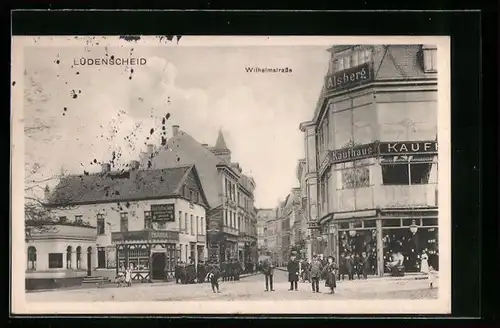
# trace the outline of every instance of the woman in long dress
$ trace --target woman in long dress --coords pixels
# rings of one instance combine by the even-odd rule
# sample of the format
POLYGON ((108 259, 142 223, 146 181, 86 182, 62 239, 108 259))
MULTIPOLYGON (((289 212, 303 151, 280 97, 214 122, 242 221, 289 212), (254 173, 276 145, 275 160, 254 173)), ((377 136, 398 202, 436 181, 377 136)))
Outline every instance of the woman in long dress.
POLYGON ((428 274, 429 272, 428 255, 427 255, 425 250, 422 252, 421 259, 420 271, 425 274, 428 274))
POLYGON ((132 268, 128 267, 125 272, 125 281, 127 285, 127 286, 131 286, 131 269, 132 268))

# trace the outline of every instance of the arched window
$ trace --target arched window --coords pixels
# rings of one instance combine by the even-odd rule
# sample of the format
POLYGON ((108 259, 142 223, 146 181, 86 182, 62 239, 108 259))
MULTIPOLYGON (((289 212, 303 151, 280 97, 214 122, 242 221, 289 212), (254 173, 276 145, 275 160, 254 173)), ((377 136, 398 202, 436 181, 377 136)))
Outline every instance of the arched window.
POLYGON ((34 246, 30 246, 29 248, 28 246, 28 270, 36 270, 37 252, 36 248, 34 246))
POLYGON ((76 268, 79 269, 81 268, 81 246, 78 246, 76 249, 76 268))
POLYGON ((70 246, 67 247, 66 257, 67 269, 71 269, 72 250, 72 247, 70 246))

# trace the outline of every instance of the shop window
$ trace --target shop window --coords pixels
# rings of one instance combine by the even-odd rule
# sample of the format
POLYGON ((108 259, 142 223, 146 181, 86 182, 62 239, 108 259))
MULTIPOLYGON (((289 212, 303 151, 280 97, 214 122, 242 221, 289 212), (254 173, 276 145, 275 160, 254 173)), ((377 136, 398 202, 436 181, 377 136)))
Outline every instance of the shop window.
POLYGON ((127 212, 124 212, 120 213, 120 232, 128 232, 128 214, 127 212))
POLYGON ((63 253, 49 253, 48 255, 49 269, 62 268, 63 268, 63 253))
POLYGON ((429 184, 429 178, 432 166, 432 157, 427 156, 423 157, 419 156, 397 156, 391 159, 383 159, 381 163, 382 171, 382 179, 384 185, 404 185, 429 184), (422 161, 428 161, 423 164, 422 161))
POLYGON ((81 269, 81 252, 82 254, 81 250, 81 246, 78 246, 76 249, 76 267, 77 269, 81 269))
POLYGON ((376 227, 376 220, 365 220, 364 223, 364 227, 367 228, 372 228, 376 227))
POLYGON ((144 228, 147 229, 151 229, 153 228, 152 215, 151 211, 144 211, 144 228))
POLYGON ((100 235, 105 235, 105 219, 103 214, 97 214, 97 234, 100 235))
POLYGON ((425 218, 423 219, 422 220, 422 225, 425 226, 438 226, 438 222, 437 218, 425 218))
POLYGON ((37 251, 35 247, 34 246, 30 246, 29 248, 28 246, 28 270, 36 270, 37 255, 37 251))
POLYGON ((66 256, 66 267, 67 269, 71 269, 72 267, 72 247, 70 246, 67 247, 66 256))
POLYGON ((399 219, 383 219, 382 222, 382 226, 385 227, 400 227, 401 225, 401 220, 399 219))
POLYGON ((346 261, 351 257, 356 261, 364 254, 367 258, 369 274, 376 274, 377 270, 377 243, 376 232, 375 228, 370 230, 362 230, 356 231, 356 235, 351 236, 348 231, 343 231, 339 232, 339 273, 342 275, 347 273, 346 261))
POLYGON ((352 228, 362 228, 362 221, 358 220, 356 220, 351 223, 352 228))

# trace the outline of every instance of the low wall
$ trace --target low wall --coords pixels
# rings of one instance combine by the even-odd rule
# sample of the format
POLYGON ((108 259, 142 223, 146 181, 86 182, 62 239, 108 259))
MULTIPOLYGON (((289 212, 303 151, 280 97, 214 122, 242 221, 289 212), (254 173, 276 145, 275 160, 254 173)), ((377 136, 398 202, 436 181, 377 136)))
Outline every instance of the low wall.
POLYGON ((59 278, 25 278, 25 289, 28 290, 51 289, 55 289, 60 288, 77 286, 81 285, 84 277, 69 277, 59 278))

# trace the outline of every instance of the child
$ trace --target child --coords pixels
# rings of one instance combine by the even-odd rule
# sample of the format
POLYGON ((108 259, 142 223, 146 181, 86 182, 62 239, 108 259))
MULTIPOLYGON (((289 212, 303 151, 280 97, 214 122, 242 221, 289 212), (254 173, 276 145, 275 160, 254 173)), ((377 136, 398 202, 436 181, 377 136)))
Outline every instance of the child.
POLYGON ((431 289, 434 288, 434 284, 436 280, 437 276, 437 270, 436 272, 432 266, 429 266, 428 270, 429 284, 431 289))
POLYGON ((207 275, 206 279, 210 281, 212 290, 213 290, 213 293, 220 293, 219 288, 219 284, 218 280, 220 276, 220 272, 217 266, 215 264, 207 275))

